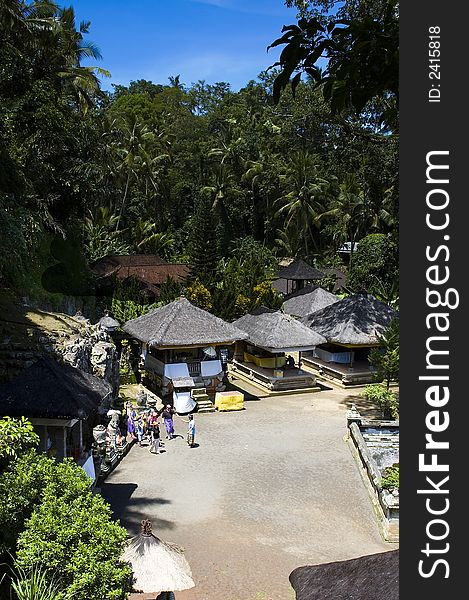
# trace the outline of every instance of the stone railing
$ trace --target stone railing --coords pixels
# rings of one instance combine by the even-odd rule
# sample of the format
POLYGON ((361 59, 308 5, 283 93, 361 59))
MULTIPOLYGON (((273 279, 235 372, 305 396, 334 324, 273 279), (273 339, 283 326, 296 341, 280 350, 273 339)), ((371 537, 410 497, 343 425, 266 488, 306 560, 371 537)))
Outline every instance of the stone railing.
POLYGON ((388 491, 382 487, 382 480, 383 476, 367 445, 362 433, 362 427, 372 427, 378 430, 398 427, 399 421, 369 421, 362 419, 359 413, 354 406, 347 413, 348 440, 355 458, 359 467, 362 478, 370 494, 374 508, 378 518, 382 534, 386 541, 395 542, 399 541, 399 490, 388 491))

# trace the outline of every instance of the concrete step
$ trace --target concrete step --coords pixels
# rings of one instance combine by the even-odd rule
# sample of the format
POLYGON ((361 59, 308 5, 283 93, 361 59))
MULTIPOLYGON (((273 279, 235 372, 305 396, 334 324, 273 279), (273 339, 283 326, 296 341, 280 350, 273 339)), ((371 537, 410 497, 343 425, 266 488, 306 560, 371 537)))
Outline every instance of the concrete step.
POLYGON ((204 412, 215 412, 215 407, 213 403, 208 398, 206 399, 193 398, 196 402, 197 406, 197 412, 201 413, 204 412))

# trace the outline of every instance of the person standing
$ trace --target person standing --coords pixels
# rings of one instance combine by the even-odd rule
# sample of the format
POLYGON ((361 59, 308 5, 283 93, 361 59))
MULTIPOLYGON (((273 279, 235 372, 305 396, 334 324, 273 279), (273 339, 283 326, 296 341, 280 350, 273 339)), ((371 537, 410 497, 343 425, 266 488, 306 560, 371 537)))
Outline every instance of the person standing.
POLYGON ((190 447, 194 447, 195 443, 195 436, 196 430, 194 418, 192 414, 191 413, 188 417, 188 421, 187 442, 190 447))
POLYGON ((127 434, 130 435, 131 441, 137 439, 136 424, 135 422, 137 418, 137 414, 135 410, 130 407, 128 407, 127 412, 128 417, 127 424, 127 434))
POLYGON ((167 404, 164 409, 162 413, 167 435, 166 434, 166 439, 174 439, 174 427, 173 418, 174 410, 169 403, 167 404))
POLYGON ((150 442, 150 446, 149 450, 151 453, 160 454, 160 431, 159 424, 157 420, 152 420, 149 426, 150 442))
POLYGON ((145 433, 144 420, 142 416, 139 416, 137 421, 136 428, 136 433, 139 447, 140 446, 142 446, 142 442, 144 438, 145 433))

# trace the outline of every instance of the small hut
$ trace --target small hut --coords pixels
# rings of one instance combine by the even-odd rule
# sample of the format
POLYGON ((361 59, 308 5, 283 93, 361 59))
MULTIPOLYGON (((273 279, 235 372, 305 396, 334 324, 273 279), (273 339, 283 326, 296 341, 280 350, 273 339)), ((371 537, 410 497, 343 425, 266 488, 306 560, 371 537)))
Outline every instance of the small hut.
POLYGON ((380 339, 394 318, 398 317, 398 313, 394 309, 370 295, 365 293, 359 293, 334 303, 318 311, 301 318, 301 322, 326 338, 327 342, 316 347, 313 352, 303 355, 304 364, 310 367, 321 376, 331 379, 344 385, 372 383, 373 379, 373 370, 368 360, 370 350, 380 345, 380 339))
POLYGON ((123 552, 122 560, 130 563, 134 576, 134 590, 140 593, 162 594, 158 598, 163 598, 168 593, 189 589, 195 586, 190 567, 184 555, 183 549, 179 546, 162 541, 152 533, 152 523, 148 520, 141 520, 141 533, 133 538, 123 552))
POLYGON ((119 322, 110 316, 109 311, 106 310, 104 315, 98 322, 99 327, 105 331, 110 334, 114 333, 121 325, 119 322))
POLYGON ((16 417, 24 416, 30 420, 40 438, 40 448, 54 455, 57 460, 71 456, 78 459, 92 442, 92 429, 96 422, 99 406, 104 413, 110 404, 112 393, 111 386, 105 381, 68 364, 60 364, 49 357, 44 357, 23 371, 12 381, 0 387, 0 414, 16 417))
POLYGON ((298 567, 291 572, 289 579, 296 595, 296 600, 399 600, 399 550, 392 550, 348 560, 309 566, 298 567))
POLYGON ((283 307, 285 313, 289 314, 296 317, 304 317, 341 300, 338 296, 327 291, 320 287, 309 285, 288 295, 285 299, 283 307))
POLYGON ((122 328, 128 335, 141 343, 141 356, 148 384, 164 396, 174 399, 171 395, 174 389, 173 379, 188 378, 193 380, 195 388, 205 388, 210 395, 225 388, 224 373, 220 358, 220 351, 240 340, 247 337, 246 333, 208 312, 193 305, 186 298, 182 297, 168 305, 152 310, 140 317, 127 322, 122 328))
POLYGON ((282 291, 286 290, 282 293, 288 294, 305 286, 306 282, 311 282, 315 280, 321 279, 324 277, 324 273, 311 266, 301 259, 296 259, 287 266, 280 269, 277 274, 278 280, 274 283, 274 287, 279 286, 282 291), (285 288, 282 284, 281 280, 286 280, 285 288))
POLYGON ((232 367, 232 372, 238 375, 273 391, 284 390, 303 390, 307 388, 314 388, 316 384, 314 376, 300 368, 301 352, 313 350, 317 345, 326 342, 325 338, 308 328, 292 317, 282 312, 263 307, 234 321, 236 327, 247 333, 248 338, 237 342, 232 367), (298 353, 298 362, 296 366, 293 358, 286 353, 298 353))

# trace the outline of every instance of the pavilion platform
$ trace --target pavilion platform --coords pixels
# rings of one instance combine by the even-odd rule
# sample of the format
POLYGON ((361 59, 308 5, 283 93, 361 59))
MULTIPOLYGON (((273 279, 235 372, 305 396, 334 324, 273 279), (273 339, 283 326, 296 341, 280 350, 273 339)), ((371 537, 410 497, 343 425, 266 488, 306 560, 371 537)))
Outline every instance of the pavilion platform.
POLYGON ((322 388, 317 384, 315 376, 312 373, 300 368, 270 369, 259 366, 251 362, 247 362, 234 359, 229 366, 230 379, 241 379, 253 385, 269 395, 282 395, 290 393, 300 393, 320 391, 322 388))
POLYGON ((314 374, 321 380, 325 380, 344 388, 367 385, 375 382, 374 377, 374 369, 368 361, 354 361, 352 365, 326 361, 314 356, 303 354, 301 356, 301 366, 309 372, 314 374))

